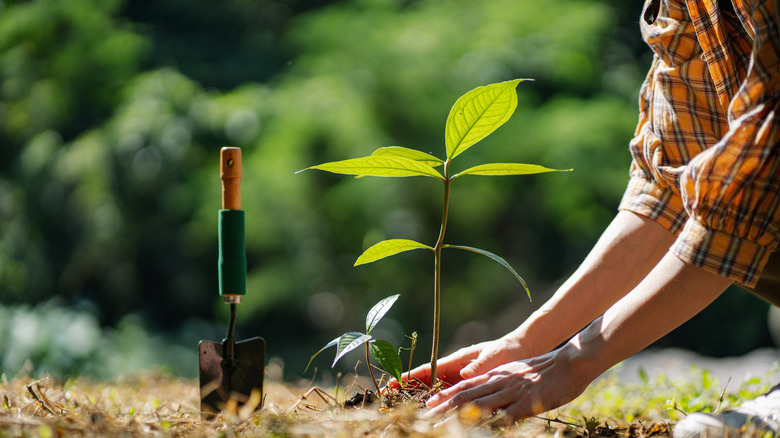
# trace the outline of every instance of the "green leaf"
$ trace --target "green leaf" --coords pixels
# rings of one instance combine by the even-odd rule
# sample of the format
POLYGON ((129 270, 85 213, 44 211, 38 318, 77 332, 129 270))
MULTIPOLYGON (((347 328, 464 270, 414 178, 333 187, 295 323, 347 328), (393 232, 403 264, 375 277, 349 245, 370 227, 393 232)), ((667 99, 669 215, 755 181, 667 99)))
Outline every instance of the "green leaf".
POLYGON ((304 371, 304 374, 308 369, 308 368, 316 356, 320 354, 323 351, 332 346, 337 344, 341 337, 341 336, 332 340, 313 355, 311 357, 304 371))
POLYGON ((378 362, 380 366, 390 374, 397 379, 398 382, 402 382, 402 378, 403 366, 397 350, 390 342, 383 340, 376 340, 369 344, 372 357, 378 362))
POLYGON ((368 248, 356 261, 354 266, 370 263, 405 251, 416 249, 426 249, 433 250, 433 248, 427 245, 415 241, 404 239, 391 239, 382 241, 368 248))
POLYGON ((495 261, 508 270, 516 277, 523 286, 527 293, 529 300, 531 300, 531 296, 530 291, 526 283, 522 277, 501 257, 491 252, 477 248, 465 246, 455 245, 444 245, 445 248, 451 248, 460 249, 477 253, 485 256, 490 258, 495 261))
POLYGON ((399 293, 382 299, 371 308, 367 315, 366 322, 366 334, 369 334, 371 331, 393 305, 400 295, 399 293))
POLYGON ((451 109, 446 123, 445 132, 446 149, 448 159, 452 159, 490 134, 509 119, 517 106, 517 95, 515 90, 517 86, 523 79, 515 79, 515 80, 478 87, 461 96, 455 103, 451 109))
POLYGON ((382 156, 399 157, 417 161, 432 167, 436 167, 443 164, 443 160, 430 154, 418 150, 397 146, 392 146, 388 147, 383 147, 378 149, 371 154, 375 157, 382 156))
POLYGON ((336 355, 332 365, 332 367, 345 355, 356 348, 372 339, 370 335, 357 332, 348 332, 339 337, 336 355))
POLYGON ((426 164, 406 158, 394 156, 370 156, 367 157, 331 162, 313 166, 303 170, 314 169, 340 174, 363 176, 392 177, 426 176, 444 179, 438 171, 426 164))
POLYGON ((464 175, 471 174, 471 175, 494 176, 519 175, 525 175, 552 172, 566 172, 573 169, 551 169, 540 165, 516 163, 491 163, 476 166, 469 168, 453 176, 452 180, 464 175))

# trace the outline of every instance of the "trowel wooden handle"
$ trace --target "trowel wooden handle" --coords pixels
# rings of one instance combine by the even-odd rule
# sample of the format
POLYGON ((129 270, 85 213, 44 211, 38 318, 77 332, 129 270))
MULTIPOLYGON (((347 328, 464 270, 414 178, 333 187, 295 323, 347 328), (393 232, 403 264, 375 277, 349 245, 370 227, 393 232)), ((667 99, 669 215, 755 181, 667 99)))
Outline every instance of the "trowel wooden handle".
POLYGON ((242 176, 242 172, 241 149, 236 147, 222 147, 220 154, 220 172, 222 183, 222 209, 233 210, 241 210, 241 200, 240 183, 242 176))

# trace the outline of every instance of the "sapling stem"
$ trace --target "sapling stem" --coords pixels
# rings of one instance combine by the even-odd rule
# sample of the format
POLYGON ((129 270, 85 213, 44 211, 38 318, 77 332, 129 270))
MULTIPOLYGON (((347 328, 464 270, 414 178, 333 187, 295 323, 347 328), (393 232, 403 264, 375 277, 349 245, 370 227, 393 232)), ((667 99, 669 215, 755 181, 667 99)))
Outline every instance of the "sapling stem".
POLYGON ((450 160, 448 159, 444 164, 444 195, 442 217, 440 232, 438 239, 434 248, 435 260, 434 291, 433 339, 430 368, 431 366, 431 388, 435 387, 437 376, 437 364, 440 329, 441 305, 441 253, 444 243, 444 239, 447 223, 451 181, 449 173, 449 168, 450 160))
POLYGON ((374 375, 370 361, 370 359, 369 342, 365 342, 366 357, 366 361, 367 365, 371 378, 371 379, 374 384, 376 391, 376 396, 379 397, 381 392, 374 375))

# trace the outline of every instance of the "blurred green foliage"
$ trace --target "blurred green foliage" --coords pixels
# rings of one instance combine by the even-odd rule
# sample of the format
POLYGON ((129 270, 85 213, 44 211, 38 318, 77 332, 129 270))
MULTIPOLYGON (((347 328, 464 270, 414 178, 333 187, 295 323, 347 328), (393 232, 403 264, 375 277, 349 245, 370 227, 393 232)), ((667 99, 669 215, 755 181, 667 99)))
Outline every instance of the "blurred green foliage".
MULTIPOLYGON (((635 28, 640 6, 609 0, 483 0, 475 3, 452 0, 274 0, 182 1, 132 2, 125 0, 0 0, 0 304, 22 315, 30 302, 42 316, 55 296, 60 310, 92 318, 85 326, 92 335, 166 348, 151 332, 187 333, 164 339, 194 346, 199 337, 220 336, 212 330, 183 330, 195 321, 224 324, 226 309, 218 302, 216 282, 216 211, 220 205, 217 150, 224 145, 241 146, 244 152, 243 206, 247 216, 248 294, 239 310, 241 332, 268 338, 270 353, 302 366, 315 348, 353 324, 380 297, 401 291, 396 319, 383 320, 382 337, 398 344, 414 330, 429 339, 429 260, 409 254, 380 265, 352 268, 355 258, 369 245, 387 237, 434 241, 441 193, 412 179, 391 183, 341 178, 318 173, 292 174, 313 164, 364 155, 380 146, 405 145, 443 156, 446 112, 457 97, 476 86, 517 77, 535 78, 519 88, 519 106, 512 119, 461 165, 500 160, 576 168, 570 174, 516 179, 479 179, 455 189, 449 231, 452 243, 467 242, 503 255, 529 283, 537 307, 557 282, 579 262, 613 214, 627 178, 627 145, 636 121, 636 94, 650 60, 635 28), (146 335, 130 337, 127 320, 146 335)), ((469 342, 476 336, 498 335, 530 313, 516 280, 488 261, 449 253, 444 287, 443 342, 469 342), (457 327, 467 322, 485 322, 486 331, 459 337, 457 327)), ((14 325, 6 320, 0 355, 5 370, 18 366, 14 325)), ((53 367, 61 372, 96 372, 87 359, 53 367)), ((45 370, 52 367, 38 352, 29 354, 45 370)))

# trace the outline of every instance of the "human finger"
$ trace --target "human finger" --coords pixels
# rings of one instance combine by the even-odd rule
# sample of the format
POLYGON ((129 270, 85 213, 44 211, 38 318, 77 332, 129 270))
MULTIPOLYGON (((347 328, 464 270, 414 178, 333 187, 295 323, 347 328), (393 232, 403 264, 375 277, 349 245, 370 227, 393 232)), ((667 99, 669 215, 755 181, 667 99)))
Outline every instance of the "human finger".
POLYGON ((514 363, 498 367, 485 374, 464 381, 436 395, 426 405, 431 408, 429 415, 437 415, 470 403, 482 411, 483 415, 493 413, 500 410, 506 411, 504 415, 509 422, 529 415, 527 406, 531 406, 530 410, 538 410, 542 412, 536 402, 540 398, 529 395, 538 393, 538 381, 537 374, 525 362, 514 362, 514 363), (507 412, 507 408, 514 405, 512 409, 507 412))
POLYGON ((461 369, 460 374, 464 379, 471 378, 481 374, 484 374, 499 366, 510 362, 528 358, 528 352, 517 340, 504 338, 501 338, 485 344, 477 357, 461 369))
MULTIPOLYGON (((460 373, 462 369, 478 357, 479 352, 481 349, 480 343, 469 347, 465 347, 437 361, 437 379, 441 380, 452 386, 462 380, 460 373)), ((430 362, 418 367, 403 375, 403 379, 413 384, 418 381, 430 386, 431 382, 431 369, 430 362)))
POLYGON ((448 410, 465 404, 477 397, 483 396, 491 391, 491 388, 484 385, 489 381, 489 376, 484 375, 462 381, 437 393, 427 401, 426 406, 435 409, 433 413, 440 412, 444 412, 448 410))
POLYGON ((504 414, 502 420, 510 423, 521 419, 530 417, 541 414, 553 408, 545 406, 539 394, 535 392, 529 392, 522 399, 518 399, 511 403, 510 403, 502 409, 504 414))
POLYGON ((460 376, 465 379, 473 378, 479 375, 484 374, 499 365, 504 364, 500 357, 502 353, 499 349, 488 347, 480 352, 478 356, 463 367, 460 371, 460 376))

